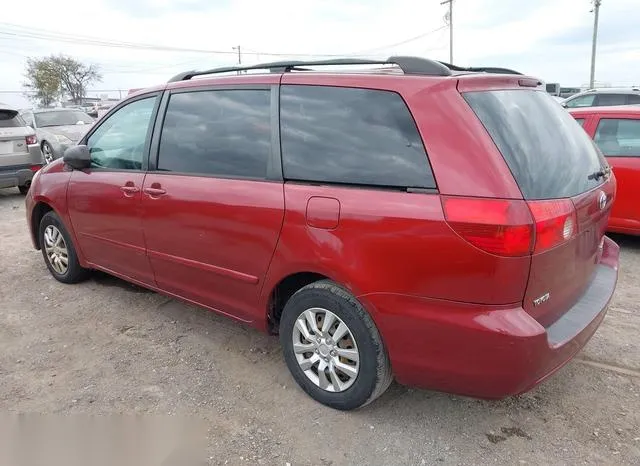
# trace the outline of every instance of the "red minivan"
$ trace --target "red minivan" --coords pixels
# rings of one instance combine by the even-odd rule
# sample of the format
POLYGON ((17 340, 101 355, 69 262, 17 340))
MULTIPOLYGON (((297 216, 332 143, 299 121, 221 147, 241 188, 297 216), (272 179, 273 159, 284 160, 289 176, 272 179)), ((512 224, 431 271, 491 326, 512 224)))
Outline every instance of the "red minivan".
POLYGON ((279 336, 288 368, 302 389, 319 402, 341 410, 364 406, 383 393, 394 377, 399 383, 485 398, 499 398, 524 392, 554 373, 584 346, 603 319, 617 281, 619 247, 604 235, 617 184, 606 162, 577 122, 540 87, 539 81, 506 69, 480 68, 466 69, 416 57, 393 57, 383 62, 349 59, 305 63, 290 62, 182 73, 166 84, 130 95, 94 125, 79 145, 35 176, 27 201, 28 225, 52 275, 62 283, 79 282, 95 269, 204 307, 279 336), (324 65, 340 65, 348 71, 317 72, 324 65), (353 65, 384 65, 377 71, 353 65))
POLYGON ((640 205, 639 201, 640 171, 640 106, 620 106, 616 107, 593 107, 578 109, 572 109, 570 112, 583 127, 598 146, 612 168, 617 180, 618 186, 616 201, 613 206, 608 226, 608 231, 636 235, 640 235, 640 205))

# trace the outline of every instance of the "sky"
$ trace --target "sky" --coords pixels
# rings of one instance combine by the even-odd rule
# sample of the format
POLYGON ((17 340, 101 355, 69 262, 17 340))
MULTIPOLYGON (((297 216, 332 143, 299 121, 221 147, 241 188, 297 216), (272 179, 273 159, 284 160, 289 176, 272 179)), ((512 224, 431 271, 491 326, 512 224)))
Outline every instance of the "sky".
MULTIPOLYGON (((238 57, 233 47, 241 46, 242 62, 248 64, 289 59, 320 59, 335 56, 362 56, 382 59, 392 55, 414 55, 449 61, 449 34, 444 17, 448 8, 438 0, 71 0, 4 1, 0 18, 0 101, 23 108, 29 103, 22 93, 26 58, 61 53, 100 67, 104 80, 92 86, 91 96, 106 94, 112 97, 124 96, 128 90, 165 82, 177 72, 236 64, 238 57)), ((453 0, 454 63, 463 66, 497 66, 511 68, 563 86, 583 86, 589 81, 593 13, 590 0, 453 0)), ((640 32, 637 0, 603 0, 600 12, 596 81, 604 85, 640 85, 640 32)))

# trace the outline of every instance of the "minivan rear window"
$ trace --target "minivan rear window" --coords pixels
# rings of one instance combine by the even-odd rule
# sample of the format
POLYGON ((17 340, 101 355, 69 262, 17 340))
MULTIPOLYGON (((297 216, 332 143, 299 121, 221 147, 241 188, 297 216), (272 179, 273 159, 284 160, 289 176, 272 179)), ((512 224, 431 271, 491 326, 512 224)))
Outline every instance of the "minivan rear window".
POLYGON ((5 128, 10 127, 19 127, 26 126, 22 119, 21 119, 17 111, 9 110, 0 110, 0 126, 5 128))
POLYGON ((572 197, 587 191, 603 183, 602 179, 592 175, 600 171, 606 166, 606 162, 587 134, 569 113, 544 92, 529 90, 469 91, 463 95, 485 127, 505 159, 525 199, 546 199, 572 197))

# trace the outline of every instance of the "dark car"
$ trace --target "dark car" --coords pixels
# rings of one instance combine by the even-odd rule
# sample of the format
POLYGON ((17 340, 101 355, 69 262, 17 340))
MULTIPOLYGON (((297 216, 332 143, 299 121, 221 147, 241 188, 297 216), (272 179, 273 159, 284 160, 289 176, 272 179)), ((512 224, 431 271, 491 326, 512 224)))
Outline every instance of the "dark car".
POLYGON ((617 185, 604 159, 577 122, 542 89, 537 80, 503 68, 462 68, 416 57, 396 57, 383 62, 344 60, 309 63, 291 62, 183 73, 164 85, 133 93, 106 114, 66 155, 37 174, 26 205, 33 241, 55 279, 67 284, 85 279, 91 269, 101 270, 150 289, 194 303, 280 337, 285 360, 295 380, 312 398, 340 410, 360 407, 382 394, 395 376, 399 383, 486 398, 498 398, 525 392, 559 369, 578 352, 600 325, 616 285, 619 248, 604 235, 617 185), (323 65, 388 65, 392 70, 311 71, 323 65))
POLYGON ((627 106, 601 107, 570 110, 571 113, 593 139, 607 159, 615 174, 618 185, 618 192, 609 220, 608 229, 613 232, 636 235, 640 235, 640 211, 638 194, 640 183, 640 107, 627 106))

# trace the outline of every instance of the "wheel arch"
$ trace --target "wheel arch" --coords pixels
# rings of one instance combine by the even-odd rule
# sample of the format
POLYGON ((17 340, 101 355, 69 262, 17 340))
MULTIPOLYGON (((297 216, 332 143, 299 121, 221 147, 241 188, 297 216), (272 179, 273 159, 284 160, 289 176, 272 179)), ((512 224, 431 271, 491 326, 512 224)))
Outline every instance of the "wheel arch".
POLYGON ((332 279, 322 273, 307 271, 301 271, 299 272, 291 273, 281 278, 271 289, 268 296, 267 305, 267 326, 269 333, 278 334, 279 323, 282 312, 289 299, 300 289, 312 283, 323 280, 332 279))
MULTIPOLYGON (((44 201, 38 201, 35 205, 32 210, 31 219, 31 231, 33 242, 37 250, 41 249, 40 239, 38 234, 40 226, 41 221, 44 216, 47 213, 51 211, 55 212, 55 209, 48 203, 44 201)), ((57 215, 60 216, 60 214, 56 212, 57 215)))

